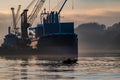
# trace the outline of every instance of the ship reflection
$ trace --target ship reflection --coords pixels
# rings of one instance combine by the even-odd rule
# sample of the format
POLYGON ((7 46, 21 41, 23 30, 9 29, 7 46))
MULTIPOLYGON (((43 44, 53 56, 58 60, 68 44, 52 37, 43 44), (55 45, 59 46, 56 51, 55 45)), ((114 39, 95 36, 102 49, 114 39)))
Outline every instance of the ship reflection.
POLYGON ((20 66, 9 66, 13 68, 16 67, 17 67, 17 71, 18 70, 20 74, 19 73, 19 77, 15 77, 15 78, 11 80, 18 80, 18 78, 22 80, 30 80, 28 79, 33 80, 41 80, 39 79, 43 80, 45 80, 52 79, 50 80, 63 79, 75 79, 75 77, 66 76, 65 77, 66 73, 70 73, 74 72, 74 67, 78 64, 64 64, 60 61, 51 61, 45 60, 47 61, 43 60, 39 60, 39 58, 35 56, 27 56, 29 57, 25 59, 25 58, 19 56, 19 58, 17 57, 12 58, 12 56, 8 56, 4 57, 6 60, 10 60, 15 61, 19 60, 20 62, 21 63, 17 63, 15 64, 20 66))
POLYGON ((1 57, 0 60, 0 80, 91 80, 119 80, 120 78, 120 61, 120 57, 79 57, 77 64, 64 64, 59 61, 40 60, 36 57, 36 56, 31 56, 31 58, 23 59, 24 58, 19 59, 15 58, 7 58, 1 57))
POLYGON ((27 75, 29 74, 27 74, 28 70, 27 68, 28 62, 27 58, 26 61, 24 58, 24 61, 20 64, 21 68, 20 72, 21 70, 21 79, 27 80, 28 79, 27 75))

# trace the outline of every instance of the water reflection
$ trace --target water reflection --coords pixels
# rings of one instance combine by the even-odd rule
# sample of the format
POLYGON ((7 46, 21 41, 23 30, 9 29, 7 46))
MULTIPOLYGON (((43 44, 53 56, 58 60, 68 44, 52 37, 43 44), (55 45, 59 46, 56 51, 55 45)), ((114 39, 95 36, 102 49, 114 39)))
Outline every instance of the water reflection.
POLYGON ((28 78, 28 76, 27 71, 28 73, 27 65, 29 64, 28 60, 23 60, 24 61, 20 64, 21 68, 21 71, 20 69, 21 72, 20 71, 21 74, 21 79, 27 80, 28 78))
POLYGON ((79 59, 77 63, 75 64, 64 64, 59 61, 50 61, 40 60, 35 58, 21 59, 14 59, 0 58, 0 80, 119 80, 120 78, 120 57, 79 57, 79 59))

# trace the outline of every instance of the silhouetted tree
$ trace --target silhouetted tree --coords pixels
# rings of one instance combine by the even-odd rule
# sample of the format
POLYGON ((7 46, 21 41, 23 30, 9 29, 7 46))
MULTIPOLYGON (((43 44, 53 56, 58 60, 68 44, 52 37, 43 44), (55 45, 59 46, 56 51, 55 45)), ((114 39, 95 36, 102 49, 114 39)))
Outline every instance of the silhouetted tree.
POLYGON ((106 28, 107 27, 103 24, 93 23, 84 23, 86 24, 82 24, 78 26, 79 27, 75 29, 77 30, 75 30, 78 35, 79 39, 79 45, 82 49, 82 46, 84 46, 84 48, 91 49, 120 49, 120 23, 116 23, 110 27, 106 28))

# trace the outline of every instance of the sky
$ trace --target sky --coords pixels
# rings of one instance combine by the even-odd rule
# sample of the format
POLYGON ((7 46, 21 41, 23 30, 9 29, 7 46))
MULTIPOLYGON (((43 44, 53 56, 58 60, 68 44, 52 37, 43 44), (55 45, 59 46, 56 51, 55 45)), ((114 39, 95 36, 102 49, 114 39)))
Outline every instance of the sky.
MULTIPOLYGON (((75 27, 76 27, 80 24, 90 22, 97 22, 101 24, 104 24, 108 26, 112 25, 117 22, 120 22, 120 0, 75 0, 71 1, 73 0, 68 0, 61 14, 62 21, 74 21, 75 23, 75 27)), ((22 9, 26 8, 27 6, 32 0, 1 0, 0 3, 0 30, 1 34, 3 34, 7 32, 7 28, 10 24, 11 25, 12 20, 11 13, 10 7, 14 7, 16 11, 19 4, 22 5, 22 9)), ((61 0, 50 0, 51 1, 51 5, 50 9, 52 10, 54 5, 55 7, 57 3, 57 2, 61 0)), ((48 4, 49 0, 45 0, 47 1, 46 2, 44 6, 48 8, 48 4)), ((2 36, 4 35, 0 35, 0 39, 2 36)))

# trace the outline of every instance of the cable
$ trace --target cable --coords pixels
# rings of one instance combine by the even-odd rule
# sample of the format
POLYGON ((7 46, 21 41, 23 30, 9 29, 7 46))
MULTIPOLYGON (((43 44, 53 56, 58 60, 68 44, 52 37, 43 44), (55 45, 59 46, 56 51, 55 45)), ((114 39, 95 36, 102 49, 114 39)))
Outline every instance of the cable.
POLYGON ((27 7, 26 9, 29 9, 33 4, 36 0, 35 0, 31 1, 31 2, 27 7))
POLYGON ((74 9, 74 0, 72 0, 72 9, 74 9))

